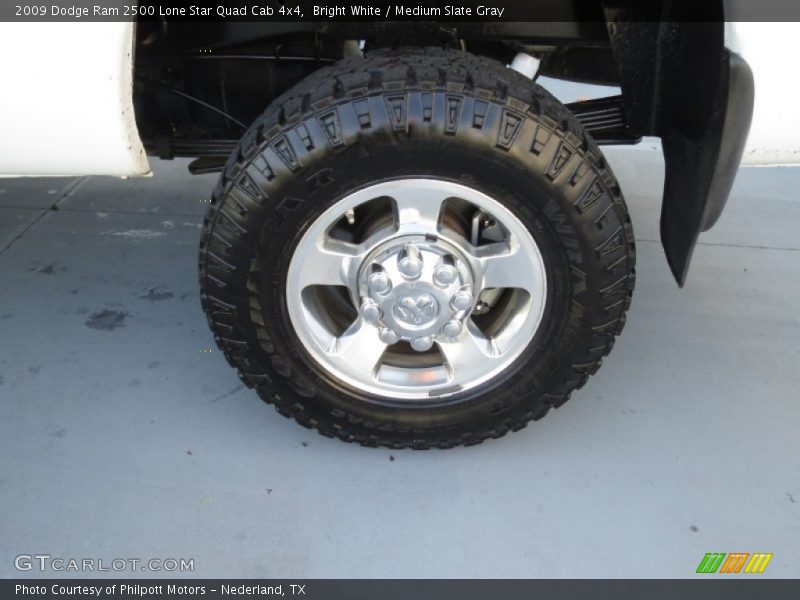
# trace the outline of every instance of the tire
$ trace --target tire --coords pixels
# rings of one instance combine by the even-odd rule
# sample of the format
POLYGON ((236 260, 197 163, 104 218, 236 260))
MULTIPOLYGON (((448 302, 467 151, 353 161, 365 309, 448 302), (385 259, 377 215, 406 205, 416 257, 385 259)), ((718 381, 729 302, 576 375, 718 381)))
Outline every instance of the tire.
MULTIPOLYGON (((324 435, 368 446, 421 449, 475 444, 520 429, 562 404, 596 372, 623 328, 634 285, 635 246, 630 220, 617 182, 596 145, 569 111, 544 89, 496 62, 457 51, 426 48, 374 52, 363 58, 348 59, 319 70, 276 100, 252 125, 225 166, 205 218, 200 251, 201 301, 218 344, 243 381, 282 414, 324 435), (322 216, 343 198, 378 183, 420 178, 475 191, 500 203, 512 221, 523 224, 543 261, 545 291, 537 329, 513 361, 480 385, 464 386, 428 401, 406 401, 356 386, 324 366, 312 354, 291 311, 300 310, 286 298, 292 285, 288 275, 297 271, 295 251, 322 216)), ((467 316, 462 324, 471 327, 479 318, 467 316)))

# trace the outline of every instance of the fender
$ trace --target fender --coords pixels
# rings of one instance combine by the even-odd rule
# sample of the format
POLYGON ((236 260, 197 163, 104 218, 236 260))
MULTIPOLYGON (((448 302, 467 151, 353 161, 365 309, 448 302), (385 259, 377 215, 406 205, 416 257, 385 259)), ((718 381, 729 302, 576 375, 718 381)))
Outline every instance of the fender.
POLYGON ((0 22, 0 86, 0 176, 147 175, 150 169, 134 118, 133 100, 134 22, 0 22))

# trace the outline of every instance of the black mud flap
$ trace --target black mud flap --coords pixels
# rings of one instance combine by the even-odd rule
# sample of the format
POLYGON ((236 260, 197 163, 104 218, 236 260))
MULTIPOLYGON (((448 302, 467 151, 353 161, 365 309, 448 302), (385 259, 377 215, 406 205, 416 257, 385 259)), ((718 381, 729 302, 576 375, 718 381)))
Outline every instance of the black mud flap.
POLYGON ((662 144, 665 162, 665 184, 660 226, 662 242, 670 268, 679 285, 684 285, 693 251, 700 233, 709 229, 716 223, 726 203, 741 161, 752 117, 754 97, 754 86, 752 73, 747 63, 736 54, 725 50, 727 65, 723 67, 722 82, 718 89, 718 97, 714 99, 715 108, 700 138, 693 138, 676 129, 663 131, 662 144))
POLYGON ((718 219, 725 205, 738 169, 749 130, 753 110, 754 88, 752 73, 746 62, 724 46, 724 18, 720 9, 719 21, 690 22, 678 19, 687 17, 679 12, 663 12, 659 15, 677 19, 672 21, 648 20, 655 15, 625 0, 616 0, 607 4, 609 36, 619 72, 625 107, 633 134, 661 136, 665 162, 665 183, 661 219, 661 239, 670 268, 679 285, 684 285, 693 251, 700 233, 710 228, 718 219))

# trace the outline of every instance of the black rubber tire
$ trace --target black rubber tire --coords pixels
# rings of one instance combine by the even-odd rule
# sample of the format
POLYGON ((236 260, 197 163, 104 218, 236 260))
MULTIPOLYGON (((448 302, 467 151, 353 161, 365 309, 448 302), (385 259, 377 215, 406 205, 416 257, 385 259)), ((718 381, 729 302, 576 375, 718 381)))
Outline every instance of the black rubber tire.
POLYGON ((218 344, 243 381, 281 413, 322 434, 371 446, 426 448, 473 444, 517 430, 561 404, 597 370, 623 327, 634 284, 635 247, 630 220, 618 184, 593 140, 564 106, 542 88, 496 62, 461 52, 429 48, 377 52, 322 68, 275 101, 250 128, 223 170, 204 224, 200 253, 201 301, 218 344), (293 331, 286 308, 284 279, 293 250, 303 232, 323 210, 345 195, 379 180, 407 176, 422 176, 458 181, 502 200, 530 230, 545 258, 549 284, 544 322, 524 354, 500 376, 443 407, 401 408, 372 403, 330 377, 308 356, 293 331))

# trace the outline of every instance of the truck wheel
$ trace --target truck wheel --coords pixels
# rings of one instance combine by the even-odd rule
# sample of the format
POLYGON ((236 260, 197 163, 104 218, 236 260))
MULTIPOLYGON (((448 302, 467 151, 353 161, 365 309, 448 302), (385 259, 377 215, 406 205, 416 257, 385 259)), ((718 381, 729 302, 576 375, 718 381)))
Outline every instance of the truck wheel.
POLYGON ((200 253, 202 302, 218 344, 243 381, 281 413, 325 435, 372 446, 427 448, 474 444, 518 429, 564 403, 598 368, 623 326, 634 283, 634 242, 630 220, 616 180, 593 141, 565 107, 542 88, 496 62, 460 52, 433 49, 376 52, 321 69, 276 100, 251 127, 223 171, 205 221, 200 253))

